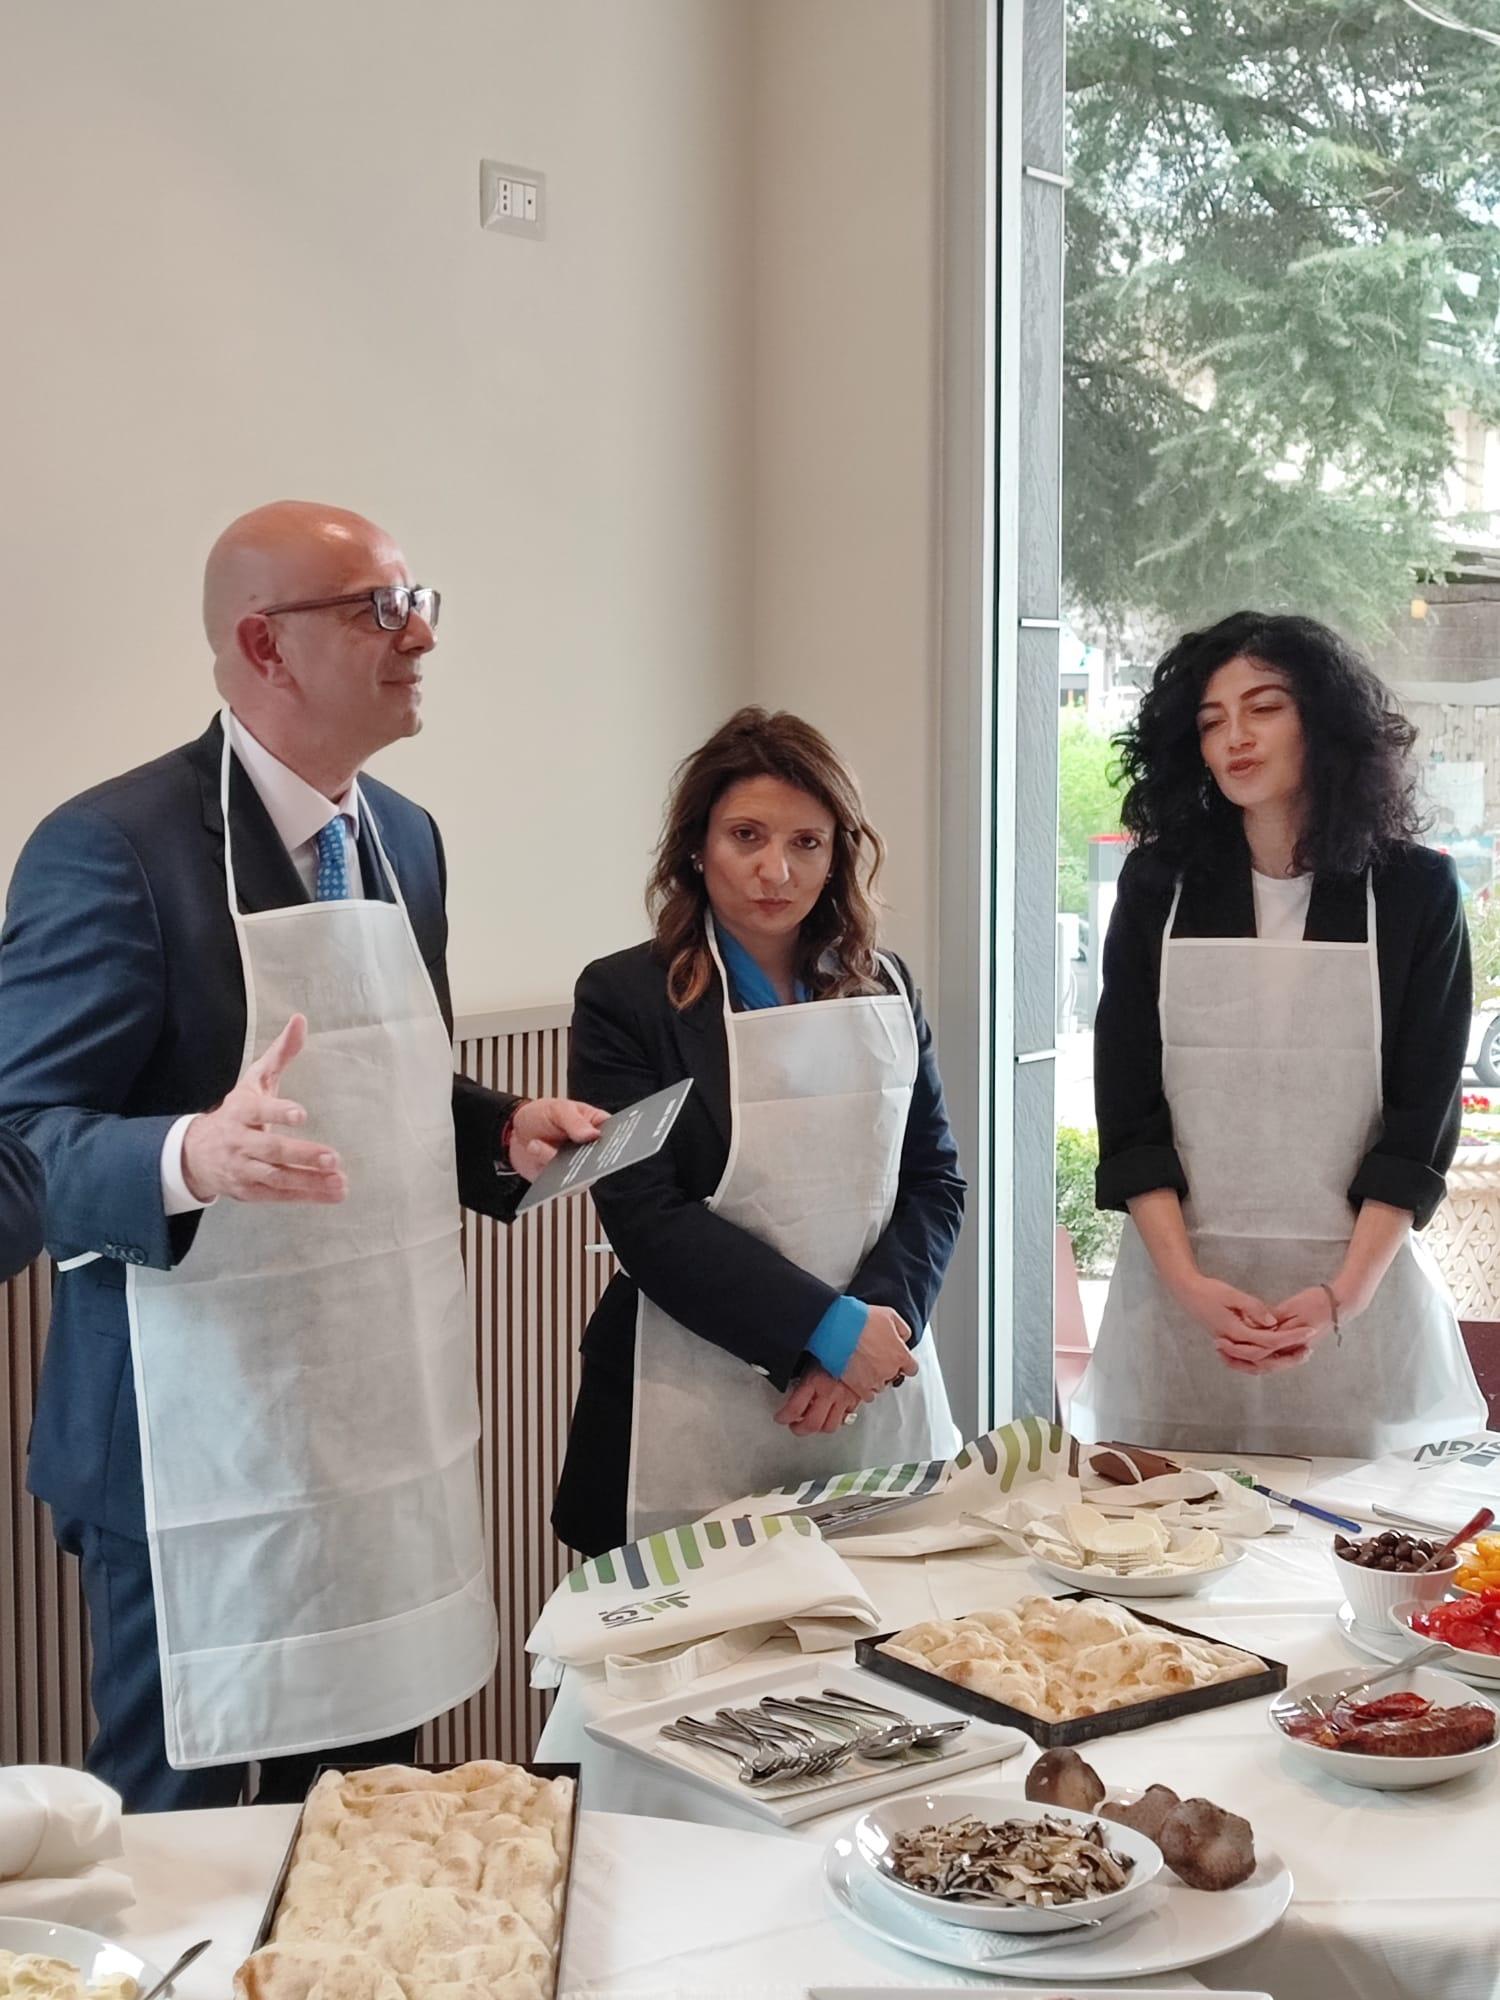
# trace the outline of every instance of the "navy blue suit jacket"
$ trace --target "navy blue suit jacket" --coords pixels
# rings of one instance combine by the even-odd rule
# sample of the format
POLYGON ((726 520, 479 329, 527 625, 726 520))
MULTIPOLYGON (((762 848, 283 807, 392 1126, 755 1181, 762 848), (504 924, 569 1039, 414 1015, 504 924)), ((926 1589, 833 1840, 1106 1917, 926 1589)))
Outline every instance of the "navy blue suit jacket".
POLYGON ((34 1260, 43 1246, 45 1184, 40 1162, 18 1137, 0 1127, 0 1283, 16 1275, 34 1260))
MULTIPOLYGON (((36 1408, 28 1473, 29 1489, 60 1512, 130 1536, 144 1535, 143 1498, 125 1290, 128 1263, 169 1270, 190 1255, 199 1215, 165 1216, 159 1157, 167 1132, 179 1115, 212 1109, 238 1080, 246 1022, 242 968, 226 895, 220 791, 222 732, 217 718, 202 738, 65 803, 37 828, 16 864, 0 944, 0 1121, 27 1142, 46 1169, 46 1246, 59 1261, 92 1250, 102 1259, 58 1276, 36 1408)), ((424 810, 372 778, 361 777, 361 795, 376 820, 450 1032, 444 856, 436 826, 424 810)), ((240 908, 252 913, 308 901, 300 876, 238 760, 231 767, 230 810, 240 908)), ((501 1129, 516 1101, 456 1076, 453 1101, 462 1205, 508 1220, 521 1189, 499 1166, 501 1129)), ((360 859, 370 894, 389 894, 362 820, 360 859)))

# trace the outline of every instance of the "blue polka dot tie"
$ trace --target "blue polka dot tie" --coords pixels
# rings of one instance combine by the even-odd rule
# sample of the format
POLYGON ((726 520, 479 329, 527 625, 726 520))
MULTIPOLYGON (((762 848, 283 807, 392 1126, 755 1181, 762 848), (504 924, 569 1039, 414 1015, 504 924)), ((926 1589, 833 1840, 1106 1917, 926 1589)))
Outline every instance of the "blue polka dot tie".
POLYGON ((339 815, 325 825, 317 835, 317 866, 315 888, 315 900, 322 901, 350 899, 343 816, 339 815))

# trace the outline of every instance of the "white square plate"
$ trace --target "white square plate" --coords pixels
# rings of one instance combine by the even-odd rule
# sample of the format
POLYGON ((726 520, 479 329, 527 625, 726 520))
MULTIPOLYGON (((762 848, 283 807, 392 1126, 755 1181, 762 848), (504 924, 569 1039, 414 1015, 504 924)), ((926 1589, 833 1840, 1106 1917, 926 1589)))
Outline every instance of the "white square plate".
POLYGON ((795 1781, 787 1786, 753 1787, 740 1783, 727 1757, 661 1736, 660 1727, 686 1713, 709 1721, 720 1706, 753 1707, 763 1695, 813 1695, 830 1687, 922 1721, 954 1721, 954 1711, 939 1702, 848 1667, 828 1665, 813 1656, 697 1690, 684 1689, 657 1701, 618 1709, 585 1725, 589 1737, 628 1753, 785 1828, 893 1793, 940 1786, 958 1774, 1003 1762, 1031 1744, 1018 1730, 974 1718, 950 1748, 894 1762, 853 1763, 831 1779, 795 1781))

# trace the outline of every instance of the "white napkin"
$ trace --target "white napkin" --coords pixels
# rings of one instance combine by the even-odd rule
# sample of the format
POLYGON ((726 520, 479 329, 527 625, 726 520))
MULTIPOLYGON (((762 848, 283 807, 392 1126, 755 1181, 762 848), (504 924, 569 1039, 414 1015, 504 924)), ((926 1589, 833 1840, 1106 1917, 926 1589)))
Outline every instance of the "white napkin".
POLYGON ((1242 1539, 1255 1538, 1269 1531, 1274 1519, 1269 1501, 1219 1470, 1192 1469, 1127 1486, 1099 1482, 1092 1474, 1083 1482, 1092 1505, 1106 1507, 1148 1507, 1169 1524, 1203 1526, 1221 1535, 1242 1539))
POLYGON ((133 1887, 125 1873, 97 1865, 121 1855, 121 1801, 116 1793, 85 1773, 53 1766, 19 1766, 0 1771, 0 1914, 97 1927, 134 1901, 133 1887))
POLYGON ((1001 1505, 983 1508, 982 1519, 1015 1535, 1040 1518, 1060 1515, 1066 1507, 1084 1499, 1105 1511, 1147 1509, 1169 1526, 1202 1526, 1226 1538, 1251 1539, 1266 1533, 1274 1522, 1269 1501, 1220 1472, 1195 1469, 1123 1486, 1100 1480, 1088 1468, 1085 1447, 1082 1478, 1064 1475, 1026 1485, 1001 1505))

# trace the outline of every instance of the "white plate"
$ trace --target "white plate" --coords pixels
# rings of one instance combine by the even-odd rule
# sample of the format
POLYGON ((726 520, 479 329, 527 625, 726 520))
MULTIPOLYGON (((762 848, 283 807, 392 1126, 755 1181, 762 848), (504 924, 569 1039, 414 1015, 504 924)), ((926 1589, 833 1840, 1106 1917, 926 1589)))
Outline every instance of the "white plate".
MULTIPOLYGON (((1450 1646, 1449 1659, 1443 1663, 1445 1670, 1461 1674, 1469 1681, 1489 1684, 1500 1683, 1500 1657, 1450 1646)), ((1434 1643, 1433 1639, 1412 1631, 1409 1620, 1419 1611, 1430 1611, 1433 1606, 1414 1600, 1403 1600, 1392 1607, 1389 1621, 1399 1637, 1407 1639, 1414 1647, 1434 1643)))
MULTIPOLYGON (((1417 1789, 1450 1780, 1492 1762, 1500 1747, 1500 1733, 1488 1744, 1471 1751, 1442 1756, 1390 1757, 1332 1749, 1289 1734, 1280 1719, 1306 1693, 1333 1695, 1352 1678, 1345 1668, 1307 1680, 1278 1694, 1269 1704, 1268 1716, 1297 1763, 1355 1787, 1391 1791, 1417 1789)), ((1403 1685, 1438 1705, 1451 1706, 1474 1699, 1474 1691, 1444 1671, 1418 1667, 1407 1676, 1403 1685)), ((1482 1704, 1493 1709, 1494 1703, 1481 1695, 1482 1704)), ((1381 1693, 1395 1691, 1389 1682, 1381 1693)))
POLYGON ((89 1983, 124 1975, 135 1979, 142 1994, 163 1976, 157 1968, 127 1949, 89 1930, 32 1919, 0 1917, 0 1950, 57 1958, 77 1967, 89 1983))
POLYGON ((728 1760, 712 1751, 659 1736, 660 1726, 685 1713, 710 1721, 718 1707, 753 1707, 763 1695, 816 1695, 822 1688, 834 1688, 922 1721, 953 1722, 955 1712, 941 1702, 853 1669, 820 1664, 814 1657, 695 1690, 690 1687, 650 1703, 621 1707, 584 1725, 593 1740, 638 1757, 773 1824, 787 1827, 897 1792, 941 1786, 958 1773, 1000 1763, 1033 1745, 1020 1731, 973 1717, 952 1748, 902 1761, 852 1764, 832 1781, 804 1781, 785 1787, 752 1787, 741 1784, 728 1760))
POLYGON ((1162 1598, 1195 1594, 1244 1560, 1246 1551, 1243 1545, 1226 1543, 1226 1558, 1210 1568, 1171 1575, 1117 1575, 1107 1570, 1074 1568, 1030 1550, 1030 1559, 1050 1576, 1078 1590, 1105 1597, 1162 1598))
POLYGON ((914 1913, 887 1892, 856 1853, 850 1832, 833 1839, 825 1854, 825 1885, 834 1909, 869 1934, 923 1958, 964 1970, 1032 1980, 1074 1983, 1139 1977, 1194 1966, 1249 1944, 1270 1930, 1285 1912, 1293 1893, 1292 1876, 1277 1854, 1262 1849, 1255 1874, 1240 1887, 1219 1894, 1189 1890, 1165 1872, 1151 1888, 1144 1908, 1110 1922, 1085 1942, 1022 1939, 960 1929, 914 1913))
POLYGON ((923 1792, 886 1801, 862 1815, 852 1832, 857 1853, 890 1894, 921 1914, 965 1928, 1014 1935, 1076 1931, 1081 1919, 1106 1920, 1145 1894, 1164 1866, 1160 1849, 1147 1837, 1122 1823, 1105 1823, 1106 1839, 1118 1855, 1134 1864, 1122 1888, 1058 1907, 947 1901, 884 1873, 880 1862, 896 1836, 917 1827, 971 1817, 994 1822, 1011 1819, 1064 1821, 1084 1830, 1100 1822, 1098 1815, 1029 1801, 987 1800, 982 1794, 923 1792))
MULTIPOLYGON (((1393 1628, 1378 1629, 1365 1626, 1356 1619, 1350 1606, 1346 1603, 1338 1608, 1336 1621, 1341 1631, 1351 1644, 1371 1657, 1395 1664, 1429 1643, 1408 1630, 1403 1633, 1393 1628)), ((1471 1654, 1455 1655, 1443 1664, 1445 1671, 1486 1692, 1493 1692, 1500 1681, 1500 1659, 1489 1660, 1488 1664, 1497 1671, 1485 1672, 1470 1668, 1468 1662, 1487 1657, 1471 1654)))
MULTIPOLYGON (((809 1989, 808 2000, 919 2000, 930 2000, 933 1995, 944 1996, 973 1995, 973 1987, 949 1988, 927 1984, 917 1988, 903 1988, 884 1985, 877 1987, 822 1987, 809 1989)), ((1183 1988, 1111 1987, 1091 1987, 1090 2000, 1183 2000, 1183 1988)), ((1065 2000, 1056 1985, 1007 1985, 1002 2000, 1065 2000)), ((1269 1994, 1214 1989, 1214 2000, 1273 2000, 1269 1994)))

